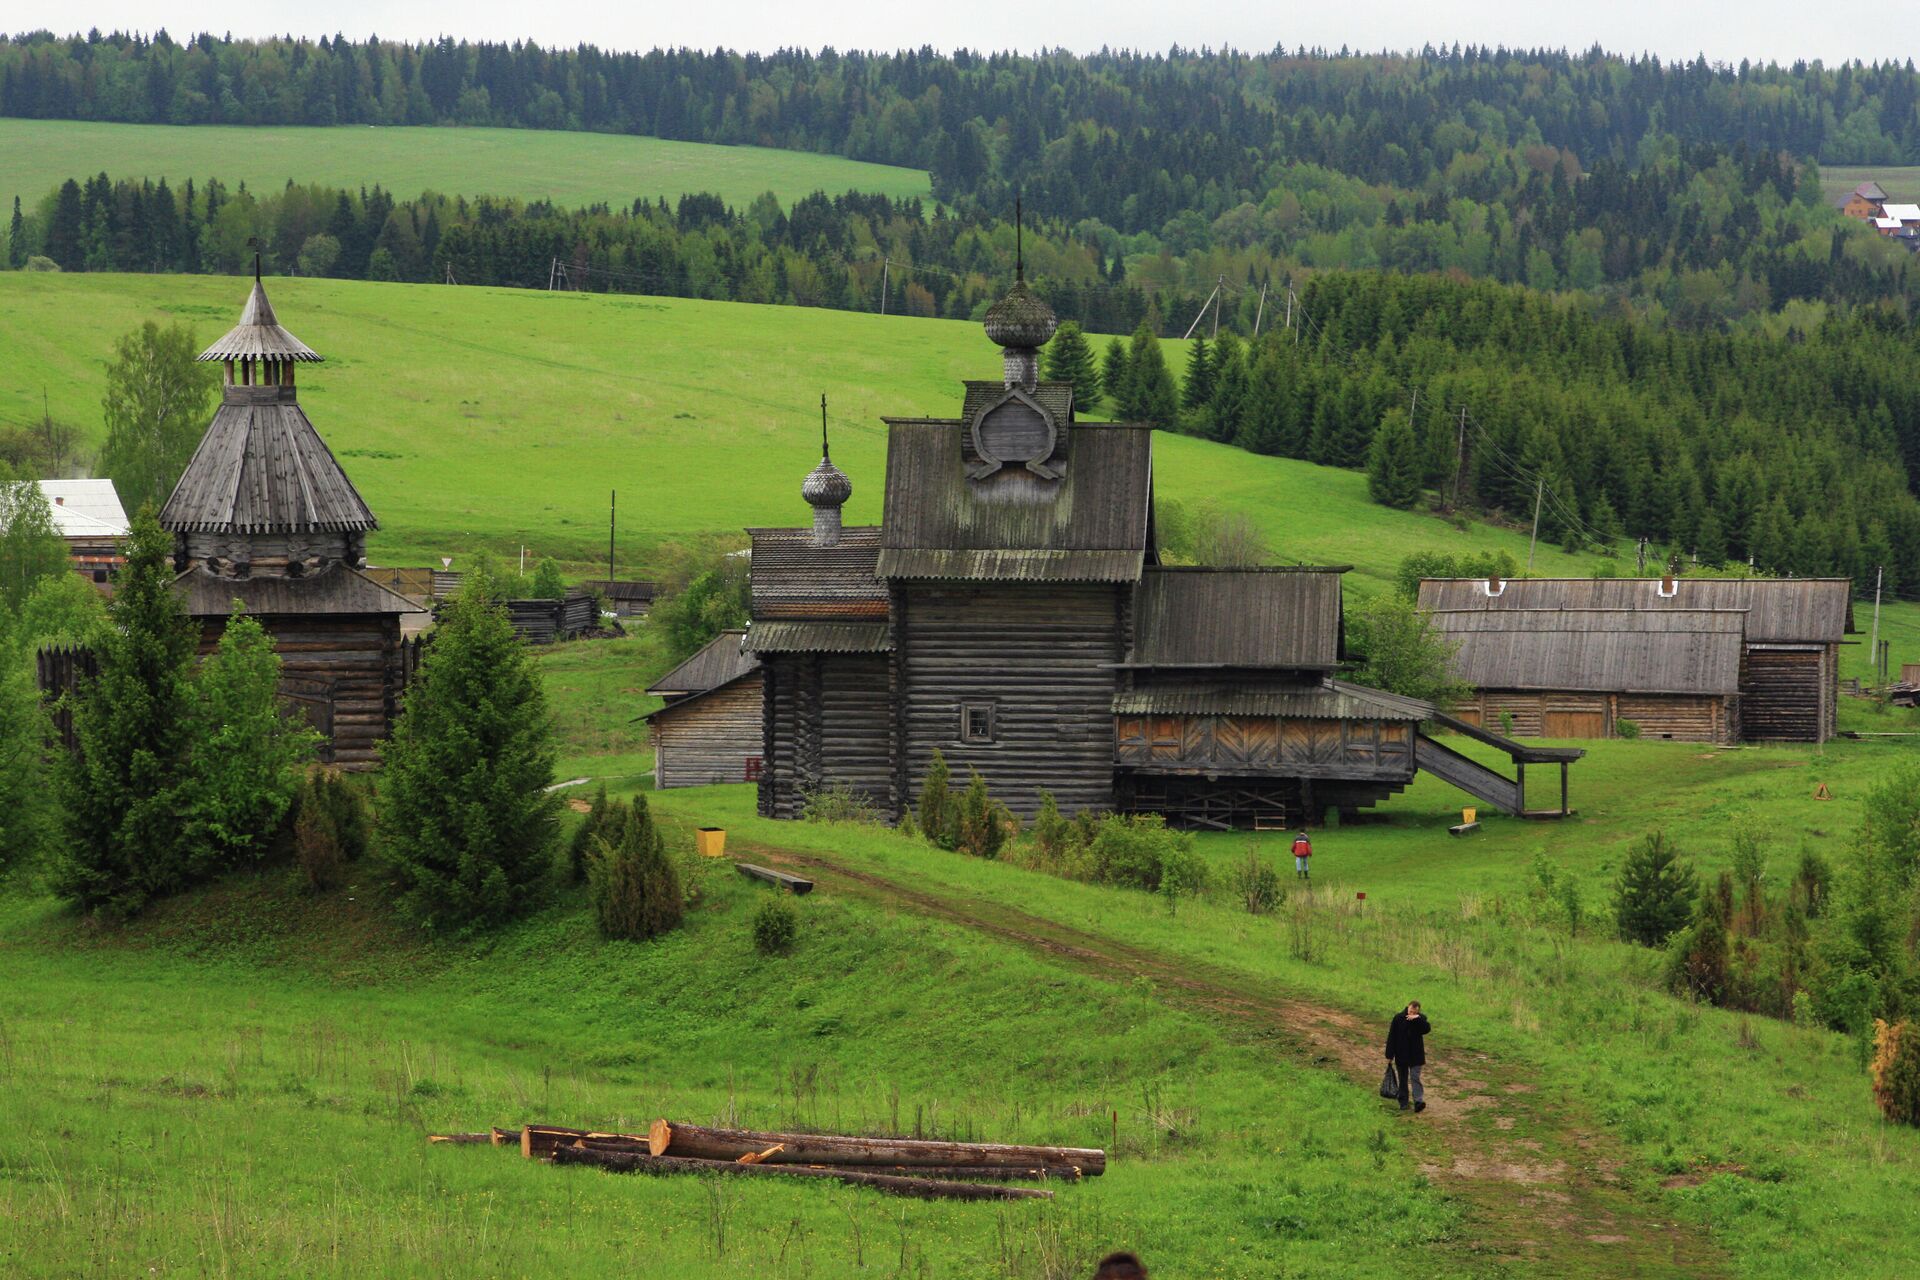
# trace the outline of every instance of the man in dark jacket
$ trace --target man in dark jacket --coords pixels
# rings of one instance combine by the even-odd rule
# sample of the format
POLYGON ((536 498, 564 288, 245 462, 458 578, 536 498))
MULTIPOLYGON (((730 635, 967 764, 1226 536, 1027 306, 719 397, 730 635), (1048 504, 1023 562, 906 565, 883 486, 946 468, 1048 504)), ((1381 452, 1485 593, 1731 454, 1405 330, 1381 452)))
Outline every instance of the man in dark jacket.
POLYGON ((1412 1001, 1390 1023, 1385 1052, 1386 1059, 1393 1064, 1397 1079, 1399 1107, 1403 1111, 1408 1108, 1410 1099, 1415 1113, 1425 1110, 1421 1073, 1425 1062, 1424 1039, 1432 1029, 1418 1001, 1412 1001))

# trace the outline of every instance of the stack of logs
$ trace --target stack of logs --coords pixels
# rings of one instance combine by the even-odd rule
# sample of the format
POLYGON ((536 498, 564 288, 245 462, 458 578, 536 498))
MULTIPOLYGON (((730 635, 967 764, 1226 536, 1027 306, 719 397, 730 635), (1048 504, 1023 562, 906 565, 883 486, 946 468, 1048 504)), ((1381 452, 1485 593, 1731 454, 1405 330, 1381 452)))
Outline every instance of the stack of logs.
POLYGON ((431 1136, 433 1143, 518 1145, 523 1157, 554 1163, 588 1165, 614 1172, 657 1174, 703 1173, 732 1176, 824 1179, 914 1198, 970 1200, 1052 1199, 1053 1190, 1003 1184, 1030 1181, 1072 1181, 1105 1173, 1105 1152, 1099 1149, 769 1132, 675 1124, 660 1118, 642 1135, 600 1132, 553 1125, 529 1125, 521 1129, 431 1136))

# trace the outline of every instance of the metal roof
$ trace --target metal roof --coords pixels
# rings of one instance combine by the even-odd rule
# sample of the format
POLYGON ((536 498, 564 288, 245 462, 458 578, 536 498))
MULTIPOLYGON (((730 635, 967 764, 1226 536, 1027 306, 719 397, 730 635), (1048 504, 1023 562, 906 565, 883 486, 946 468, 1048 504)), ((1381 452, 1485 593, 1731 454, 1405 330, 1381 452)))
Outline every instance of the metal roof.
POLYGON ((874 573, 880 545, 880 530, 869 525, 844 528, 836 545, 816 546, 812 528, 755 528, 747 530, 752 540, 751 571, 751 609, 754 619, 833 617, 885 617, 889 591, 874 573))
POLYGON ((1114 714, 1261 716, 1312 719, 1367 719, 1418 722, 1431 718, 1436 710, 1431 704, 1340 681, 1326 680, 1313 684, 1288 684, 1241 681, 1194 680, 1155 685, 1117 695, 1111 704, 1114 714))
POLYGON ((1341 635, 1341 579, 1339 570, 1297 569, 1224 569, 1159 567, 1145 570, 1135 597, 1136 640, 1129 664, 1153 666, 1216 666, 1331 669, 1339 662, 1341 635))
POLYGON ((237 598, 251 615, 392 614, 424 611, 419 604, 393 592, 354 569, 338 565, 322 573, 302 578, 261 577, 242 579, 219 577, 194 568, 176 577, 173 588, 190 617, 225 616, 237 598))
POLYGON ((49 506, 54 526, 63 537, 94 537, 125 536, 129 531, 128 519, 111 479, 83 479, 39 480, 38 485, 49 506))
POLYGON ((971 479, 966 460, 968 430, 959 421, 891 420, 882 547, 876 570, 881 578, 1014 579, 1028 581, 1130 581, 1137 577, 1145 559, 1151 486, 1151 430, 1143 425, 1060 425, 1059 479, 1045 479, 1023 468, 1006 467, 982 479, 971 479))
POLYGON ((649 686, 645 692, 658 696, 695 694, 723 685, 757 668, 758 660, 743 650, 744 629, 733 629, 721 632, 694 654, 649 686))
POLYGON ((293 386, 227 386, 221 405, 161 513, 161 526, 176 532, 225 532, 364 531, 378 528, 377 521, 294 398, 293 386))
POLYGON ((197 360, 259 359, 285 361, 318 362, 323 358, 279 324, 257 273, 254 283, 237 326, 201 353, 197 360))
POLYGON ((1457 645, 1450 664, 1456 676, 1477 688, 1730 696, 1738 692, 1746 612, 1736 610, 1481 609, 1431 612, 1433 626, 1457 645))
POLYGON ((1734 579, 1684 577, 1671 580, 1671 595, 1663 595, 1663 579, 1513 579, 1504 581, 1494 596, 1486 579, 1426 579, 1420 585, 1419 604, 1425 610, 1506 610, 1513 609, 1746 610, 1746 642, 1838 643, 1853 629, 1851 580, 1847 579, 1734 579))
POLYGON ((857 653, 888 652, 893 647, 887 622, 836 622, 758 621, 747 630, 743 647, 747 652, 757 653, 812 652, 857 653))

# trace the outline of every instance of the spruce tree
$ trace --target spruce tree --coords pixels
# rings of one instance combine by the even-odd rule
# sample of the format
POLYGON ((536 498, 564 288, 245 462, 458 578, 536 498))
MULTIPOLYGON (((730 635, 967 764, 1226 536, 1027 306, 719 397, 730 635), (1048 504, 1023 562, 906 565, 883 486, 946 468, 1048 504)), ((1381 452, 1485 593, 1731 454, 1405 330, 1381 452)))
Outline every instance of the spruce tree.
POLYGON ((1125 410, 1121 407, 1126 403, 1130 388, 1129 350, 1126 342, 1117 337, 1109 341, 1103 358, 1101 384, 1106 399, 1109 415, 1123 418, 1125 410))
POLYGON ((1196 336, 1191 342, 1181 394, 1180 407, 1184 410, 1193 411, 1201 409, 1212 399, 1215 367, 1212 348, 1204 336, 1196 336))
POLYGON ((1148 423, 1157 428, 1170 429, 1175 425, 1178 414, 1178 394, 1158 340, 1149 326, 1143 322, 1133 335, 1128 355, 1127 393, 1121 413, 1126 420, 1148 423))
POLYGON ((20 197, 16 195, 14 199, 9 228, 8 245, 8 267, 17 270, 24 266, 27 258, 27 250, 25 228, 20 197))
POLYGON ((942 752, 935 748, 923 785, 918 807, 918 824, 924 837, 941 848, 952 849, 956 842, 958 819, 958 804, 950 785, 950 770, 942 752))
POLYGON ((1622 865, 1614 886, 1614 913, 1620 939, 1655 948, 1688 924, 1699 888, 1692 866, 1680 860, 1678 850, 1661 831, 1654 831, 1633 846, 1622 865))
POLYGON ((37 865, 54 849, 59 822, 49 789, 50 721, 42 706, 32 669, 32 648, 25 639, 8 633, 0 626, 0 876, 16 865, 37 865))
POLYGON ((603 936, 638 941, 656 937, 678 926, 684 913, 684 898, 677 871, 669 858, 644 796, 636 796, 630 805, 618 804, 608 810, 607 832, 595 837, 589 875, 597 919, 603 936))
POLYGON ((196 645, 195 629, 172 592, 172 541, 148 506, 133 521, 107 627, 100 630, 95 648, 100 672, 76 694, 72 721, 79 748, 66 763, 61 787, 66 815, 66 855, 54 878, 57 892, 84 909, 129 914, 187 881, 191 858, 184 826, 179 819, 187 771, 191 723, 191 671, 196 645))
POLYGON ((388 743, 384 747, 382 831, 404 910, 428 930, 495 923, 523 910, 548 873, 561 800, 548 791, 555 760, 552 725, 539 677, 503 609, 472 573, 436 628, 388 743))
POLYGON ((1203 411, 1205 418, 1205 433, 1209 439, 1224 443, 1234 440, 1239 431, 1243 414, 1251 392, 1246 354, 1238 340, 1226 334, 1215 344, 1213 359, 1213 388, 1203 411))
POLYGON ((1376 433, 1369 453, 1367 469, 1369 496, 1375 503, 1399 509, 1410 509, 1418 502, 1420 495, 1420 464, 1418 445, 1404 410, 1396 409, 1388 413, 1376 433))
POLYGON ((272 639, 256 620, 235 607, 214 653, 203 663, 193 684, 189 722, 189 764, 181 817, 187 829, 194 878, 260 859, 278 832, 299 787, 299 769, 312 761, 320 740, 316 731, 284 710, 277 695, 282 666, 272 639))
POLYGON ((1079 324, 1071 320, 1061 324, 1044 350, 1045 375, 1049 380, 1069 382, 1073 385, 1075 401, 1081 405, 1090 407, 1098 401, 1101 391, 1101 378, 1091 349, 1079 324))

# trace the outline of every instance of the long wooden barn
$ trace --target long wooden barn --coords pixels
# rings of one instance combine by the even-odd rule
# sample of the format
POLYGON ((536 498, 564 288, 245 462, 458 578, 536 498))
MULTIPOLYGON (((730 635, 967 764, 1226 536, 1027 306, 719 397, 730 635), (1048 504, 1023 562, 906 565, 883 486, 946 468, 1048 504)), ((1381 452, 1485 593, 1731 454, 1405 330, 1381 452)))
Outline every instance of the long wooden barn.
POLYGON ((365 574, 365 537, 378 523, 297 402, 295 369, 322 358, 280 325, 257 275, 238 325, 198 357, 223 364, 222 402, 159 517, 175 539, 176 594, 202 629, 201 653, 210 653, 217 645, 236 601, 273 636, 282 664, 281 694, 302 710, 323 736, 322 757, 351 770, 376 766, 378 742, 387 735, 408 670, 400 619, 420 607, 365 574))
POLYGON ((647 717, 655 760, 656 789, 759 780, 763 747, 762 677, 758 659, 743 651, 744 630, 726 630, 646 689, 666 702, 647 717))
MULTIPOLYGON (((1468 613, 1520 613, 1523 617, 1498 629, 1510 636, 1511 653, 1530 662, 1549 650, 1567 651, 1570 633, 1550 616, 1565 611, 1623 612, 1699 616, 1705 613, 1737 613, 1743 618, 1739 671, 1729 729, 1713 741, 1824 741, 1837 732, 1839 648, 1853 628, 1850 579, 1724 579, 1683 577, 1658 579, 1429 579, 1420 584, 1419 605, 1437 618, 1468 613)), ((1596 656, 1565 659, 1599 673, 1607 664, 1601 649, 1613 641, 1597 639, 1581 651, 1596 656)), ((1509 679, 1488 667, 1467 677, 1484 689, 1512 690, 1509 679)), ((1624 687, 1586 688, 1586 692, 1619 696, 1647 692, 1624 687)), ((1719 665, 1699 679, 1724 681, 1724 665, 1719 665)), ((1577 735, 1594 726, 1590 705, 1577 735)), ((1627 668, 1606 677, 1622 687, 1627 668)), ((1691 692, 1703 697, 1714 697, 1703 683, 1691 692)), ((1542 736, 1561 736, 1548 731, 1543 720, 1542 736)))
MULTIPOLYGON (((1053 333, 1053 313, 1021 282, 986 314, 987 335, 1004 350, 1002 378, 965 382, 956 418, 890 418, 882 525, 844 528, 840 515, 853 484, 832 462, 823 433, 821 462, 801 485, 812 527, 752 530, 752 618, 744 648, 762 663, 764 754, 758 804, 766 816, 797 817, 811 793, 846 787, 898 819, 914 801, 937 751, 960 779, 976 769, 1014 813, 1031 816, 1049 794, 1064 808, 1157 811, 1182 824, 1227 827, 1317 822, 1329 809, 1356 810, 1402 788, 1425 766, 1511 813, 1527 809, 1521 778, 1508 778, 1422 734, 1436 708, 1342 682, 1341 569, 1221 570, 1162 566, 1155 540, 1151 430, 1143 425, 1078 422, 1071 384, 1038 379, 1037 350, 1053 333)), ((1459 723, 1523 765, 1571 762, 1579 750, 1527 748, 1459 723)))

